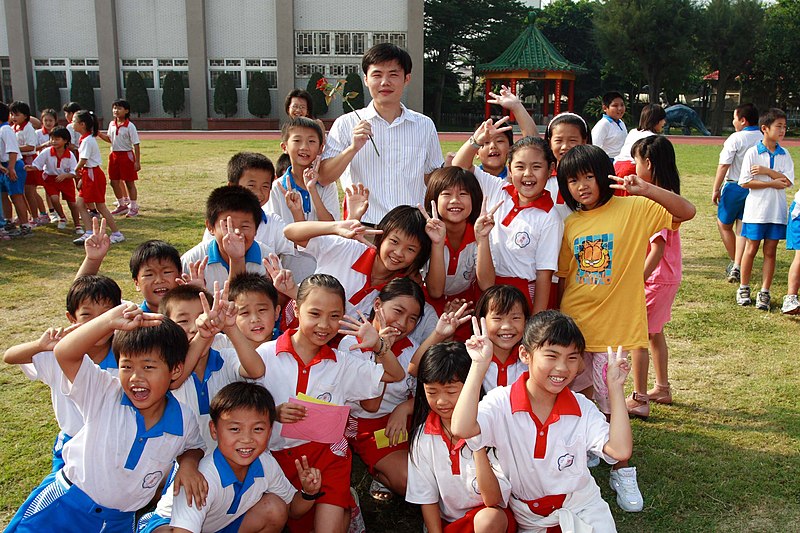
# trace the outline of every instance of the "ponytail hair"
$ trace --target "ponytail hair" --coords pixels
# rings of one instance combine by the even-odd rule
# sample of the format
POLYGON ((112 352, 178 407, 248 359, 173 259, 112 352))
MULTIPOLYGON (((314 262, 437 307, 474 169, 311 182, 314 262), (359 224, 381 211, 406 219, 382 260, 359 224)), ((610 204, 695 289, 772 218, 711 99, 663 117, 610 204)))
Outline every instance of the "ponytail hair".
POLYGON ((86 126, 88 132, 91 136, 96 137, 99 131, 99 127, 97 118, 93 111, 87 110, 80 110, 75 113, 74 118, 75 118, 86 126))

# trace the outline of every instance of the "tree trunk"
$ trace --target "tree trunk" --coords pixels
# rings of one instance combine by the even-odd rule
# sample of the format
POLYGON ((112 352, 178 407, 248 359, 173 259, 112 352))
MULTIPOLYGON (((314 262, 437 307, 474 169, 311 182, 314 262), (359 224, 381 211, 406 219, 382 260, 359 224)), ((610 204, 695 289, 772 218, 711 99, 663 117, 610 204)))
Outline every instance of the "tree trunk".
POLYGON ((717 97, 712 115, 711 130, 714 135, 720 135, 722 131, 722 126, 724 117, 725 105, 725 98, 731 75, 725 71, 725 73, 720 69, 718 74, 717 91, 717 97))
POLYGON ((436 63, 437 73, 438 78, 436 81, 437 90, 435 94, 434 104, 432 110, 432 119, 437 126, 441 123, 442 104, 446 73, 446 66, 449 59, 451 47, 449 46, 439 52, 436 63))

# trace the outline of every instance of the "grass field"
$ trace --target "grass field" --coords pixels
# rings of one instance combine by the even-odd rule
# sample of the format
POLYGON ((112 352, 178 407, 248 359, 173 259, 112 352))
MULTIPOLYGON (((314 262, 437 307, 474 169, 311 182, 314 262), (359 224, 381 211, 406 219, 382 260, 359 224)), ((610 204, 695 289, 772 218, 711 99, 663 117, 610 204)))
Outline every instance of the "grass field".
MULTIPOLYGON (((705 531, 800 531, 800 402, 800 373, 797 362, 800 321, 780 315, 780 301, 786 289, 786 275, 791 257, 788 251, 779 250, 771 313, 734 305, 734 286, 725 282, 722 274, 727 261, 718 235, 709 191, 720 147, 677 145, 678 162, 682 173, 684 194, 698 206, 697 218, 683 226, 684 280, 666 333, 671 350, 670 371, 676 399, 673 406, 654 406, 648 421, 632 421, 635 443, 632 464, 637 466, 646 509, 640 514, 625 514, 612 505, 620 532, 705 531)), ((205 197, 212 188, 224 183, 226 162, 238 150, 257 150, 276 157, 279 149, 277 141, 145 141, 142 146, 143 166, 139 188, 143 216, 119 222, 128 241, 114 246, 102 270, 120 283, 125 297, 138 301, 127 267, 130 252, 138 243, 150 238, 164 238, 183 252, 200 241, 205 197)), ((33 238, 0 243, 0 344, 1 348, 36 338, 47 327, 64 325, 64 296, 82 257, 82 249, 72 245, 70 235, 49 228, 35 230, 33 238)), ((46 387, 26 381, 19 370, 0 364, 0 524, 6 524, 17 507, 50 468, 51 446, 57 432, 46 387)), ((359 466, 354 470, 369 531, 397 532, 420 531, 419 510, 397 500, 378 505, 367 496, 368 476, 359 466)), ((608 483, 608 467, 593 470, 607 500, 614 502, 608 483)), ((800 148, 790 149, 795 161, 800 161, 800 148)), ((455 150, 457 143, 443 143, 444 151, 455 150)), ((756 269, 753 286, 757 288, 761 270, 756 269)))

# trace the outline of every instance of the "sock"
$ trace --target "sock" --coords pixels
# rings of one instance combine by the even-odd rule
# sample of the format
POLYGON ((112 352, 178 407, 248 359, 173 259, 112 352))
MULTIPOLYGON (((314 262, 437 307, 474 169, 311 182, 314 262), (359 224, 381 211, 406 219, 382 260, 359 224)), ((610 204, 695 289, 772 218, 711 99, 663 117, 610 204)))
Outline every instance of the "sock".
POLYGON ((740 289, 750 289, 750 287, 751 286, 747 285, 740 284, 740 289))
POLYGON ((760 292, 763 292, 768 294, 770 293, 770 289, 768 288, 763 288, 763 286, 760 290, 760 292))
POLYGON ((136 200, 130 200, 130 207, 134 209, 138 209, 138 205, 136 200))
POLYGON ((735 263, 734 262, 733 268, 739 270, 740 270, 740 265, 735 263))
POLYGON ((126 205, 127 205, 131 202, 130 201, 129 197, 126 196, 121 198, 121 202, 126 205))

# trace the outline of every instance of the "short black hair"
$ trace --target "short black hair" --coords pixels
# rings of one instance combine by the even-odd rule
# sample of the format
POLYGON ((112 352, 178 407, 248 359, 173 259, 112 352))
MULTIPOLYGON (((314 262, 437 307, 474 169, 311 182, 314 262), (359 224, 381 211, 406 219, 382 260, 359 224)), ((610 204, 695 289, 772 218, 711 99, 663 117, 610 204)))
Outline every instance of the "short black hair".
POLYGON ((238 212, 250 214, 256 226, 261 222, 262 216, 262 211, 260 203, 258 199, 253 192, 237 185, 228 185, 214 189, 210 194, 206 203, 206 220, 211 226, 215 226, 220 215, 225 212, 238 212))
POLYGON ((321 128, 317 122, 307 117, 296 117, 283 124, 281 131, 281 142, 287 142, 292 130, 298 128, 303 128, 312 129, 317 135, 321 146, 323 142, 323 133, 321 128))
POLYGON ((546 344, 567 347, 573 345, 582 353, 585 349, 585 338, 574 320, 567 315, 555 310, 546 310, 538 313, 529 319, 526 325, 522 340, 523 347, 530 353, 546 344))
POLYGON ((277 415, 274 399, 268 390, 262 386, 255 383, 245 382, 234 382, 225 386, 215 395, 210 404, 209 409, 211 420, 215 423, 226 413, 239 409, 252 410, 260 414, 268 415, 270 426, 276 421, 277 415))
POLYGON ((76 102, 72 101, 63 105, 62 110, 64 112, 74 113, 81 110, 82 109, 80 104, 76 102))
POLYGON ((604 107, 608 107, 612 104, 615 99, 622 99, 624 104, 624 96, 620 92, 614 91, 610 91, 603 94, 602 99, 602 103, 604 107))
POLYGON ((530 316, 531 310, 527 298, 519 288, 509 285, 494 285, 485 291, 479 299, 475 307, 474 316, 481 318, 486 317, 491 310, 500 315, 504 315, 510 312, 516 304, 520 304, 524 315, 526 318, 530 316))
POLYGON ((163 260, 169 261, 175 266, 177 271, 181 273, 182 267, 180 254, 176 248, 170 244, 164 241, 155 239, 146 241, 137 246, 132 253, 129 264, 131 275, 134 280, 138 278, 139 272, 146 263, 152 260, 162 261, 163 260))
POLYGON ((239 185, 240 180, 245 171, 251 169, 262 170, 275 177, 275 169, 271 160, 266 156, 260 153, 243 151, 235 154, 229 160, 227 166, 227 181, 229 185, 239 185))
POLYGON ((469 193, 472 204, 472 210, 467 219, 470 224, 474 224, 480 214, 483 201, 483 192, 477 179, 471 171, 455 166, 451 166, 434 170, 430 176, 426 190, 424 202, 424 206, 429 215, 432 215, 431 210, 431 201, 438 202, 438 198, 444 190, 454 188, 459 188, 464 190, 469 193))
POLYGON ((755 105, 751 103, 745 103, 736 107, 734 110, 738 118, 744 118, 748 123, 748 125, 753 126, 757 125, 759 120, 759 113, 755 105))
POLYGON ((786 113, 782 110, 778 108, 770 108, 764 113, 760 116, 758 124, 760 128, 767 127, 767 128, 772 125, 772 123, 780 119, 786 119, 787 117, 786 113))
POLYGON ((119 107, 127 110, 130 111, 130 104, 127 100, 123 99, 117 99, 112 102, 112 107, 119 107))
POLYGON ((418 208, 410 206, 397 206, 388 212, 381 220, 375 228, 384 232, 377 235, 374 242, 375 247, 379 250, 383 241, 391 232, 396 231, 410 237, 416 238, 420 244, 420 250, 417 256, 409 268, 409 272, 418 272, 429 259, 432 245, 430 238, 425 231, 426 220, 418 208))
POLYGON ((276 161, 275 172, 275 177, 278 178, 282 177, 286 172, 291 164, 290 156, 286 153, 281 153, 276 161))
POLYGON ((43 118, 46 114, 52 117, 57 121, 58 117, 56 110, 52 108, 48 108, 41 111, 41 115, 43 118))
POLYGON ((230 301, 234 301, 239 295, 247 293, 253 293, 262 294, 268 297, 274 306, 278 306, 278 293, 272 281, 267 277, 257 273, 245 272, 235 276, 230 282, 229 289, 229 297, 230 301))
MULTIPOLYGON (((380 291, 377 298, 382 302, 387 302, 395 298, 403 296, 410 296, 416 301, 419 307, 418 322, 424 316, 425 306, 425 296, 423 290, 418 283, 407 277, 391 279, 380 291)), ((374 318, 375 311, 373 309, 370 314, 370 319, 374 318)))
POLYGON ((10 104, 9 109, 10 112, 23 114, 30 119, 31 113, 30 106, 26 103, 21 101, 15 101, 10 104))
POLYGON ((289 112, 289 109, 293 98, 299 98, 305 100, 307 108, 307 117, 314 118, 313 100, 310 94, 305 90, 296 88, 289 92, 285 100, 284 105, 285 111, 288 116, 289 112))
POLYGON ((4 103, 0 101, 0 122, 7 122, 9 118, 9 110, 8 106, 4 103))
POLYGON ((180 302, 186 302, 195 301, 199 299, 201 293, 205 294, 208 302, 209 306, 213 306, 214 301, 213 296, 207 289, 199 287, 193 284, 178 285, 166 292, 159 304, 159 312, 167 317, 170 313, 170 309, 173 303, 180 302))
POLYGON ((642 110, 640 117, 638 129, 640 131, 654 131, 655 126, 662 120, 666 119, 666 114, 664 109, 661 105, 655 104, 646 104, 642 110))
POLYGON ((134 357, 157 351, 170 370, 185 361, 189 345, 187 335, 181 327, 169 318, 164 317, 159 325, 150 327, 142 327, 127 331, 119 331, 114 334, 112 345, 112 349, 118 363, 121 356, 134 357))
POLYGON ((121 304, 121 290, 118 284, 112 279, 103 275, 83 275, 74 280, 68 292, 66 299, 66 308, 68 313, 74 316, 77 310, 84 302, 89 301, 96 303, 109 302, 113 308, 121 304))
POLYGON ((387 63, 393 61, 397 61, 400 65, 405 75, 411 74, 412 68, 412 61, 411 57, 407 51, 391 43, 381 43, 375 45, 366 52, 362 59, 362 72, 366 75, 371 65, 387 63))
POLYGON ((605 204, 614 194, 614 190, 610 187, 612 180, 608 175, 614 175, 614 168, 606 152, 597 146, 587 144, 575 146, 566 153, 559 164, 557 170, 557 179, 560 193, 566 205, 573 211, 577 211, 580 207, 578 202, 569 191, 568 180, 581 174, 590 173, 594 175, 599 188, 600 196, 599 206, 605 204))
POLYGON ((577 127, 586 144, 592 144, 591 131, 590 131, 586 122, 580 115, 570 112, 565 112, 557 115, 550 121, 546 128, 544 139, 547 145, 551 146, 552 133, 555 127, 561 124, 567 124, 577 127))
POLYGON ((49 134, 50 138, 58 137, 64 140, 68 143, 70 143, 72 139, 69 131, 67 128, 59 126, 53 129, 49 134))

